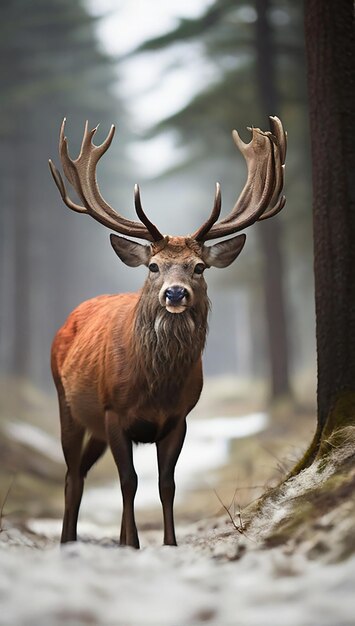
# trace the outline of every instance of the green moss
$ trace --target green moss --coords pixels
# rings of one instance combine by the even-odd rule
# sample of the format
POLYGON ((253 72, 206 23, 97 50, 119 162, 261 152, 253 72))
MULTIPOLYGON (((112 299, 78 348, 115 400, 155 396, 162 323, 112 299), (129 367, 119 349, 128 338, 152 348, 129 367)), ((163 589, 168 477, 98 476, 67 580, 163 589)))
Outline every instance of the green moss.
POLYGON ((325 425, 323 429, 322 436, 323 439, 329 437, 334 431, 347 426, 355 426, 355 392, 348 390, 342 392, 338 397, 332 409, 329 414, 325 425))
POLYGON ((355 392, 351 391, 343 391, 338 397, 334 405, 329 414, 321 434, 318 453, 316 458, 323 459, 336 449, 348 444, 350 440, 355 441, 355 392))
POLYGON ((317 430, 311 443, 307 449, 305 453, 298 463, 294 466, 288 475, 287 479, 295 476, 301 471, 305 469, 311 465, 316 457, 319 447, 319 443, 321 432, 318 427, 317 430))
POLYGON ((274 547, 281 545, 294 538, 301 526, 302 526, 309 520, 314 518, 315 511, 313 506, 304 495, 302 498, 297 500, 297 505, 293 507, 292 512, 283 519, 266 539, 265 544, 268 547, 274 547))
POLYGON ((328 562, 336 562, 355 552, 355 540, 353 531, 355 520, 355 392, 343 391, 336 400, 323 428, 319 424, 313 440, 304 456, 287 477, 295 477, 297 489, 295 490, 293 480, 288 491, 288 479, 261 497, 248 511, 252 529, 253 519, 257 518, 257 528, 261 530, 261 536, 267 536, 264 543, 267 548, 287 544, 289 550, 295 550, 302 543, 310 559, 325 556, 328 562), (274 526, 268 527, 272 518, 272 508, 285 506, 284 517, 274 526), (305 476, 296 477, 303 470, 313 466, 305 476), (312 464, 317 460, 317 465, 312 464))
MULTIPOLYGON (((327 539, 328 533, 336 529, 336 525, 346 519, 355 519, 355 506, 354 502, 355 486, 355 471, 354 456, 350 456, 342 462, 338 469, 334 469, 334 473, 322 484, 289 501, 292 508, 282 520, 274 527, 265 541, 266 547, 273 547, 292 541, 294 545, 305 540, 314 543, 314 556, 319 556, 322 551, 322 544, 327 545, 327 539), (334 513, 332 521, 325 522, 325 517, 330 513, 334 513)), ((348 532, 349 536, 345 535, 339 535, 340 549, 337 558, 342 558, 341 554, 347 555, 355 551, 355 541, 353 533, 348 532)), ((287 495, 287 482, 284 486, 287 495)))
POLYGON ((348 444, 350 439, 355 442, 355 391, 349 390, 343 390, 338 396, 329 414, 323 427, 318 423, 316 432, 312 441, 305 454, 290 472, 288 478, 297 475, 298 473, 312 464, 314 460, 325 460, 334 449, 342 447, 348 444))

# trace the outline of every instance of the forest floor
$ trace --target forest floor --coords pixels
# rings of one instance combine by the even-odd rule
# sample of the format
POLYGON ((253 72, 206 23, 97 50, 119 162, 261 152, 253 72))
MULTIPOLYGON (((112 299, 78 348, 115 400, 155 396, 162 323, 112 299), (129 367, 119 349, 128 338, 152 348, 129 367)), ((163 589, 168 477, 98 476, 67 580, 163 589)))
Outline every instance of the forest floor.
MULTIPOLYGON (((233 439, 228 443, 228 459, 209 472, 196 473, 191 488, 184 490, 176 505, 178 548, 162 547, 161 509, 154 504, 138 507, 137 518, 142 550, 118 547, 116 511, 105 518, 87 512, 88 504, 99 510, 111 507, 92 497, 104 490, 113 469, 108 457, 87 487, 90 494, 79 529, 80 541, 62 548, 58 546, 63 468, 55 448, 46 456, 17 441, 8 442, 1 451, 1 486, 3 507, 0 518, 0 626, 102 625, 107 626, 194 626, 201 623, 216 626, 285 626, 349 626, 355 623, 355 599, 353 585, 355 574, 355 474, 353 433, 348 433, 341 451, 335 451, 326 465, 314 465, 286 483, 281 489, 274 489, 304 450, 313 433, 315 421, 314 408, 286 403, 275 408, 267 425, 261 432, 233 439), (16 477, 12 487, 10 480, 16 469, 16 477)), ((261 409, 257 402, 245 402, 243 392, 237 398, 223 387, 204 399, 195 418, 252 414, 261 409)), ((118 483, 111 497, 119 499, 118 483)), ((29 414, 33 411, 33 398, 29 404, 29 414)))

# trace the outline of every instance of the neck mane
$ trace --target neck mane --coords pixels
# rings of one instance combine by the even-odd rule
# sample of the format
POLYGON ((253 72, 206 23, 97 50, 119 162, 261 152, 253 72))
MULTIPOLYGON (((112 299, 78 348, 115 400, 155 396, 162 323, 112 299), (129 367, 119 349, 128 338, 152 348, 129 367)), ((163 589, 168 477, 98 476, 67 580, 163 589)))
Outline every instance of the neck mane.
POLYGON ((204 348, 208 326, 207 321, 209 302, 207 295, 200 301, 197 306, 188 308, 185 312, 177 314, 170 313, 160 305, 156 298, 145 298, 143 293, 137 304, 134 331, 134 362, 146 381, 150 396, 169 399, 180 392, 189 375, 191 369, 198 361, 204 348))

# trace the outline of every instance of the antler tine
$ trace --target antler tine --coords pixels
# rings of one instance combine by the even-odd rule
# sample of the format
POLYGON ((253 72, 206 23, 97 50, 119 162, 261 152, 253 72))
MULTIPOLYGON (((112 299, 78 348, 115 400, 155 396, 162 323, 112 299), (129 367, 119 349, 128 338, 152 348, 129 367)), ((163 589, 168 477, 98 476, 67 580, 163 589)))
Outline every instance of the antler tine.
POLYGON ((281 120, 276 116, 269 116, 269 120, 271 132, 275 137, 277 141, 280 148, 280 156, 283 166, 285 163, 287 148, 287 132, 283 128, 281 120))
POLYGON ((138 217, 141 221, 147 228, 152 235, 155 241, 161 241, 164 237, 157 228, 148 218, 144 212, 142 206, 141 202, 139 185, 135 183, 134 190, 134 195, 135 209, 138 217))
POLYGON ((59 145, 59 153, 64 173, 71 185, 75 188, 77 183, 75 173, 75 168, 72 160, 69 155, 67 139, 65 135, 65 129, 66 119, 64 116, 61 126, 60 130, 59 145))
POLYGON ((285 161, 287 146, 287 135, 282 126, 280 119, 276 117, 270 116, 270 127, 273 135, 275 167, 275 186, 273 195, 270 201, 270 207, 258 218, 258 222, 278 214, 284 206, 286 202, 285 196, 279 196, 283 189, 284 181, 285 161))
POLYGON ((206 221, 191 237, 197 241, 203 241, 206 234, 211 228, 218 219, 221 211, 221 188, 218 182, 216 184, 214 204, 210 217, 206 221))
MULTIPOLYGON (((99 153, 96 146, 92 143, 92 139, 98 127, 88 131, 88 121, 86 121, 79 155, 76 160, 72 160, 69 154, 67 137, 64 135, 66 119, 64 117, 60 132, 59 149, 62 166, 66 177, 83 201, 86 208, 86 212, 95 218, 99 215, 101 218, 110 217, 114 219, 118 214, 105 202, 100 193, 96 181, 96 166, 100 157, 104 152, 99 153), (95 208, 95 211, 91 208, 95 202, 95 197, 103 203, 99 202, 95 208), (91 182, 93 180, 93 185, 94 197, 92 198, 91 182), (85 197, 84 191, 85 187, 87 192, 85 197)), ((111 142, 113 135, 111 126, 111 142)), ((109 226, 113 228, 111 221, 109 226)))
POLYGON ((95 145, 92 141, 94 136, 99 128, 99 124, 89 132, 88 127, 88 121, 86 121, 85 125, 83 138, 80 153, 78 159, 88 150, 92 150, 90 151, 97 156, 95 156, 96 164, 103 154, 107 151, 111 144, 115 133, 115 127, 112 123, 109 133, 103 142, 99 145, 95 145))
POLYGON ((270 117, 270 123, 271 131, 265 132, 257 128, 248 129, 252 131, 252 140, 247 144, 242 141, 235 129, 232 134, 234 142, 246 160, 248 170, 247 181, 235 205, 230 213, 218 223, 213 224, 211 228, 200 237, 205 241, 232 234, 242 230, 260 219, 265 219, 274 215, 282 209, 286 201, 284 196, 279 197, 283 186, 284 163, 286 151, 286 137, 280 120, 276 117, 270 117))
POLYGON ((60 173, 55 166, 51 159, 49 159, 49 167, 56 185, 65 204, 71 209, 77 212, 83 213, 87 213, 87 209, 75 203, 70 199, 68 195, 62 178, 60 173))
POLYGON ((69 154, 67 139, 64 134, 66 121, 64 117, 60 132, 59 150, 62 166, 66 177, 83 202, 84 207, 74 203, 68 196, 61 176, 51 161, 50 166, 52 174, 63 200, 68 207, 78 212, 89 214, 94 219, 118 233, 151 241, 163 238, 156 227, 148 220, 142 210, 145 219, 142 223, 127 219, 114 210, 102 197, 96 180, 96 167, 100 158, 108 149, 112 141, 116 128, 112 125, 106 138, 98 147, 91 142, 98 128, 89 129, 86 121, 80 152, 76 160, 72 160, 69 154))

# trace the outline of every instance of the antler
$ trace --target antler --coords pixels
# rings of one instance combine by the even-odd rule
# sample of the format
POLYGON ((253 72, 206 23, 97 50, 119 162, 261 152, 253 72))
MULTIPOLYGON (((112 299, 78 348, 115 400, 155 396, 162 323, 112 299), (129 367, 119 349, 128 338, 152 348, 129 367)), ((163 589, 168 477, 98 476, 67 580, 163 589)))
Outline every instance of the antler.
POLYGON ((269 117, 271 132, 264 132, 256 128, 250 129, 252 133, 252 139, 250 143, 246 144, 241 140, 236 130, 233 131, 233 140, 246 160, 248 171, 247 181, 240 196, 229 215, 216 224, 218 217, 214 208, 210 217, 191 237, 197 240, 205 241, 232 234, 244 229, 257 221, 271 217, 279 212, 283 207, 286 201, 285 196, 280 196, 283 187, 286 150, 286 135, 281 122, 277 117, 269 117))
POLYGON ((100 158, 108 149, 112 141, 116 128, 112 125, 108 135, 101 145, 97 146, 91 142, 98 128, 88 131, 88 122, 86 122, 80 153, 76 160, 72 160, 69 155, 67 139, 64 135, 66 118, 64 118, 60 131, 59 150, 62 166, 66 177, 81 199, 84 206, 77 205, 69 198, 61 175, 51 160, 49 162, 51 172, 64 202, 69 208, 77 212, 89 214, 94 219, 118 233, 151 241, 158 241, 164 238, 157 228, 147 217, 142 209, 138 184, 135 188, 135 205, 137 214, 141 222, 126 219, 114 210, 102 197, 96 179, 96 167, 100 158))

